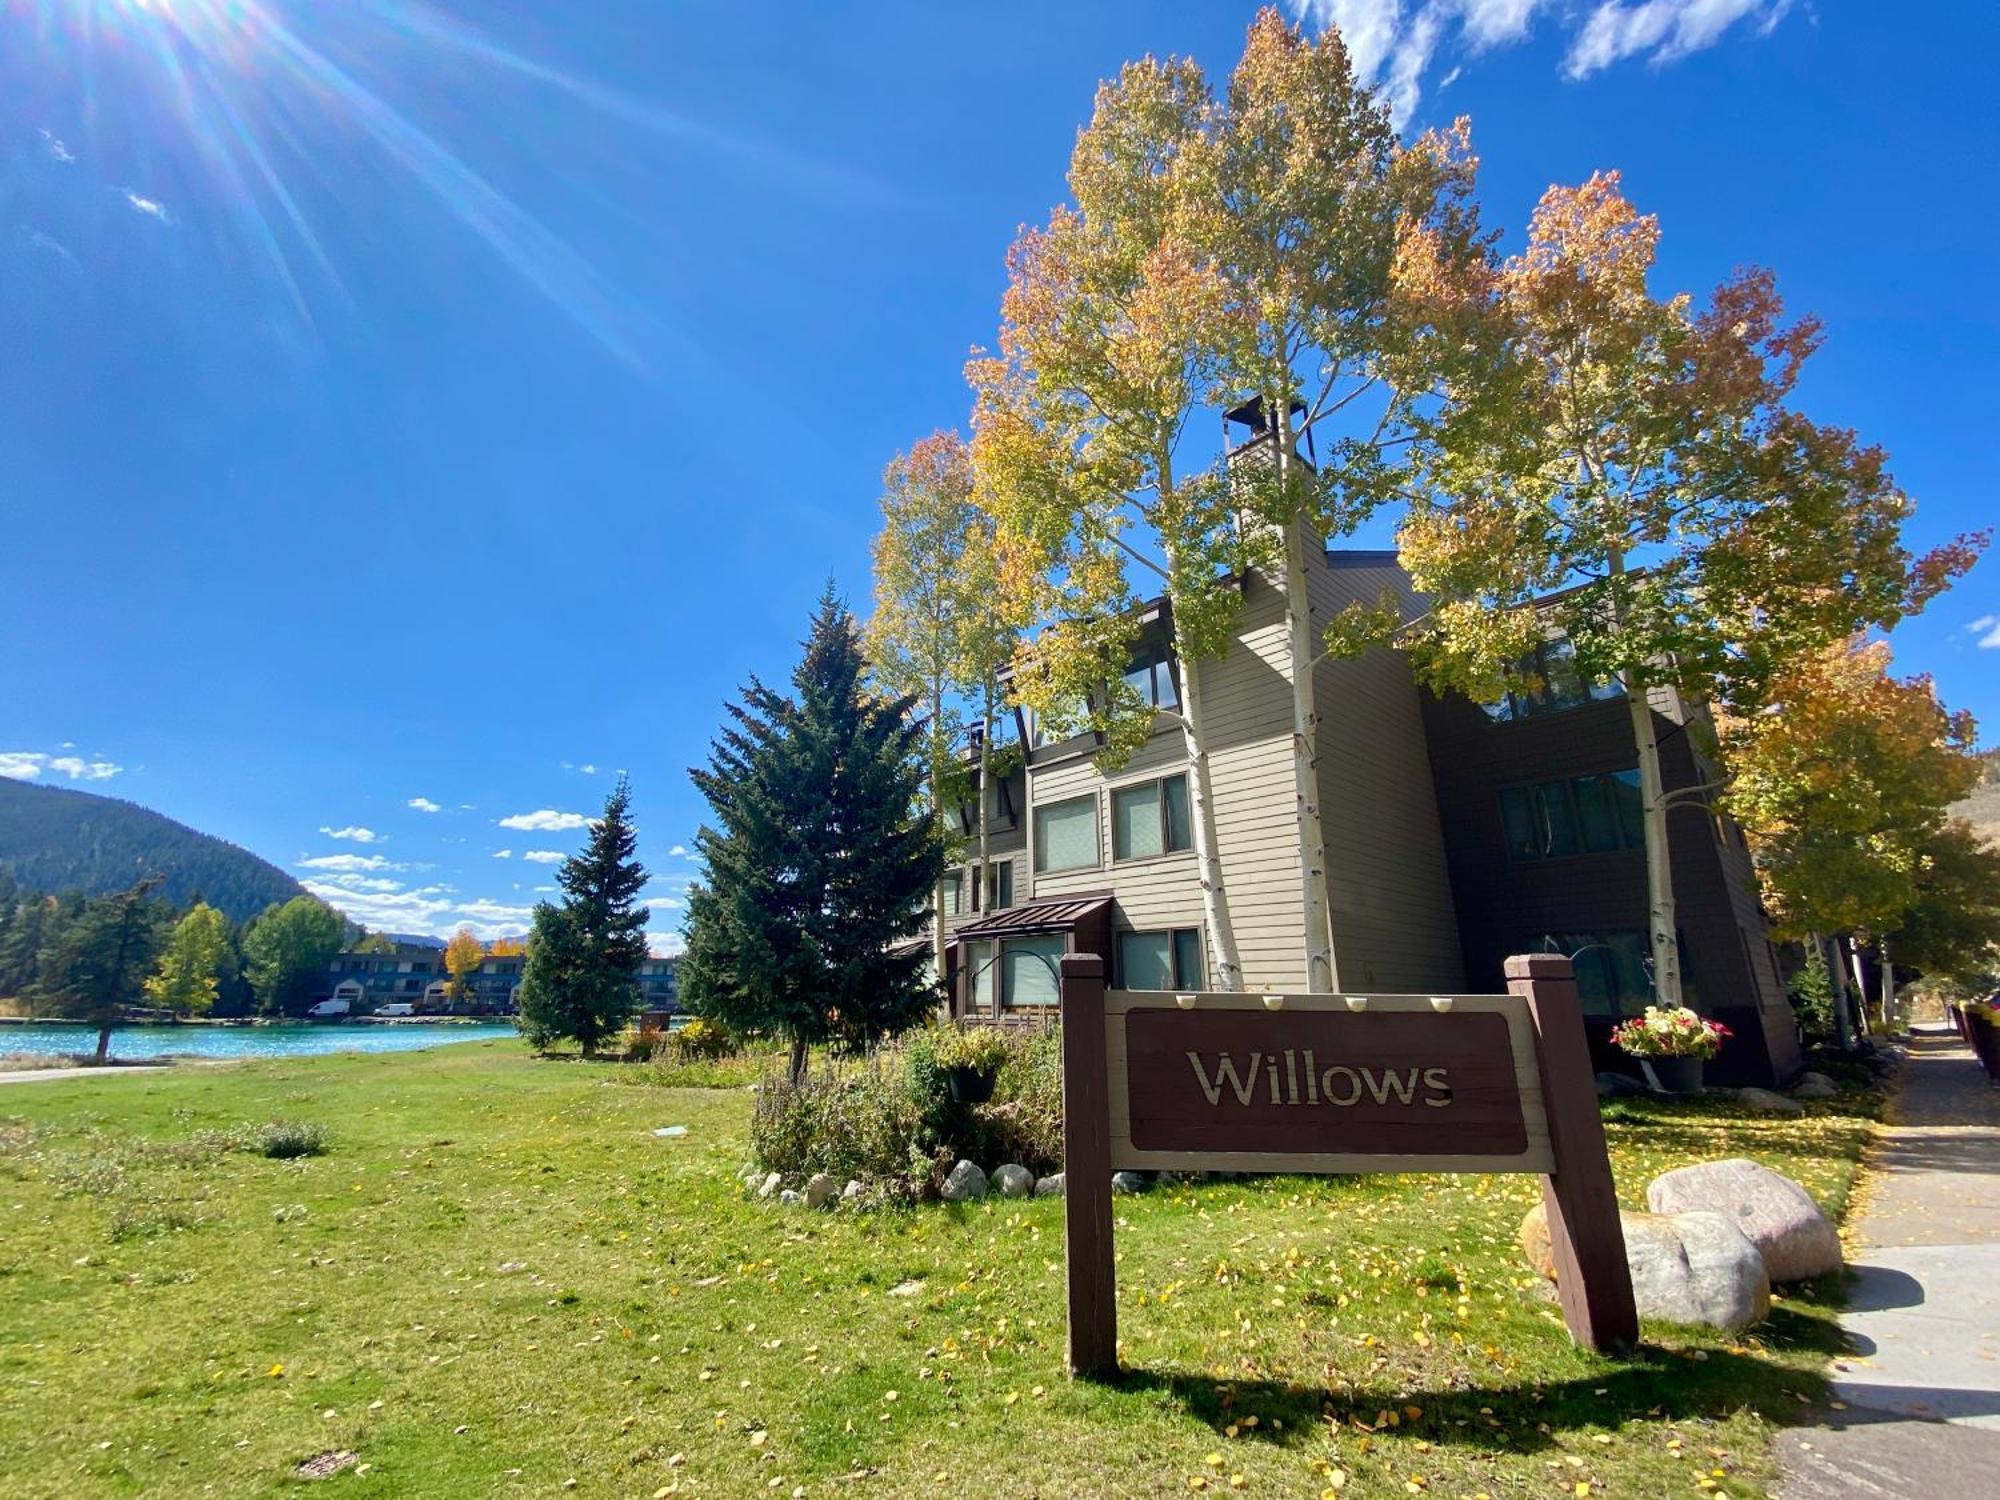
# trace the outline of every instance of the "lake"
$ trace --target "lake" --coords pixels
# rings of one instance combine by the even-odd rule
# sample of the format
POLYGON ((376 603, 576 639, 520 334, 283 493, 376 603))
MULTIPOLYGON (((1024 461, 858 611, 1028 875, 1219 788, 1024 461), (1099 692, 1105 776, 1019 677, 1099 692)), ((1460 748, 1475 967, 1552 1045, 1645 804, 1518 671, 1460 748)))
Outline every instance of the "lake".
MULTIPOLYGON (((214 1059, 299 1057, 342 1051, 395 1052, 519 1035, 509 1022, 431 1023, 406 1024, 278 1024, 254 1026, 173 1025, 135 1025, 115 1029, 111 1044, 112 1057, 129 1060, 175 1054, 214 1059)), ((74 1024, 33 1022, 0 1026, 0 1056, 11 1053, 54 1054, 95 1052, 96 1028, 74 1024)))

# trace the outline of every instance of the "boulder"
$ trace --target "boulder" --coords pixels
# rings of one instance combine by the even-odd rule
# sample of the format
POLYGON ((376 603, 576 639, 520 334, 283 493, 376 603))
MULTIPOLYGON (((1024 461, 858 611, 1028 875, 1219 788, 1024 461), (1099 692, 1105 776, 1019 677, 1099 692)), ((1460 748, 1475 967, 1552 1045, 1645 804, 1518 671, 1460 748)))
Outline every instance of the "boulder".
POLYGON ((795 1189, 784 1189, 778 1194, 779 1202, 786 1206, 796 1206, 806 1201, 803 1195, 795 1189))
POLYGON ((1065 1175, 1059 1172, 1036 1179, 1033 1192, 1035 1197, 1060 1197, 1064 1195, 1065 1187, 1065 1175))
POLYGON ((986 1173, 970 1160, 959 1160, 950 1171, 941 1189, 941 1195, 946 1201, 957 1202, 981 1200, 987 1194, 988 1184, 986 1173))
POLYGON ((1794 1098, 1803 1099, 1831 1098, 1837 1095, 1838 1087, 1832 1079, 1821 1073, 1808 1072, 1802 1075, 1791 1091, 1794 1098))
POLYGON ((866 1192, 865 1186, 859 1179, 849 1179, 842 1191, 841 1196, 842 1202, 853 1202, 864 1197, 866 1192))
POLYGON ((808 1207, 816 1209, 824 1207, 833 1200, 835 1192, 835 1183, 829 1174, 822 1172, 813 1175, 807 1183, 804 1194, 804 1199, 808 1207))
POLYGON ((1735 1096, 1737 1102, 1751 1108, 1763 1111, 1790 1114, 1803 1114, 1803 1106, 1796 1100, 1768 1090, 1752 1087, 1737 1089, 1735 1096))
POLYGON ((1600 1097, 1614 1097, 1644 1094, 1648 1092, 1646 1084, 1639 1078, 1613 1071, 1602 1071, 1595 1075, 1596 1091, 1600 1097))
MULTIPOLYGON (((1768 1314, 1770 1282, 1756 1248, 1727 1216, 1708 1211, 1669 1215, 1620 1213, 1637 1310, 1643 1318, 1740 1330, 1768 1314)), ((1522 1220, 1519 1238, 1531 1264, 1544 1278, 1555 1279, 1544 1211, 1539 1204, 1522 1220)))
POLYGON ((1151 1184, 1144 1174, 1131 1171, 1120 1171, 1113 1174, 1112 1181, 1112 1191, 1117 1194, 1133 1194, 1145 1192, 1151 1184))
POLYGON ((757 1189, 757 1196, 761 1199, 768 1199, 777 1194, 783 1181, 779 1173, 772 1172, 765 1176, 757 1189))
POLYGON ((991 1177, 991 1183, 1004 1196, 1010 1198, 1023 1198, 1029 1196, 1034 1188, 1034 1177, 1024 1166, 1010 1163, 996 1168, 991 1177))
POLYGON ((1772 1283, 1782 1283, 1836 1273, 1843 1268, 1843 1256, 1836 1227, 1801 1184, 1758 1163, 1738 1158, 1697 1164, 1670 1171, 1653 1180, 1647 1191, 1648 1206, 1656 1213, 1674 1214, 1700 1210, 1719 1212, 1732 1219, 1760 1253, 1772 1283))

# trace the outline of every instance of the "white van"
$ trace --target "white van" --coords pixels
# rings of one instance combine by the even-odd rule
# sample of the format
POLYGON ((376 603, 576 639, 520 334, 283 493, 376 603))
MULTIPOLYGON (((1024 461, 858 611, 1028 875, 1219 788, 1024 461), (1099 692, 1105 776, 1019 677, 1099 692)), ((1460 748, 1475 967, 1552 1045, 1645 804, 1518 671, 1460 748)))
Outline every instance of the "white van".
POLYGON ((329 999, 314 1004, 304 1013, 307 1019, 329 1019, 347 1016, 350 1012, 350 1002, 344 999, 329 999))
POLYGON ((391 1018, 410 1017, 415 1014, 415 1005, 409 1002, 392 1002, 379 1007, 372 1013, 378 1017, 391 1018))

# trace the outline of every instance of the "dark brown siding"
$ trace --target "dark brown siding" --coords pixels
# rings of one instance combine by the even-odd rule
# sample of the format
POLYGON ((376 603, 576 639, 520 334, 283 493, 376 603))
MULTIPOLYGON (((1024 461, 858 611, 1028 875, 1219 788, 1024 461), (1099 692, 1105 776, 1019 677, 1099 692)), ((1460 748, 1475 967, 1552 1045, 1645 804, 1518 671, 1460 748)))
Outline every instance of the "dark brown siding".
MULTIPOLYGON (((1489 993, 1503 987, 1504 962, 1510 954, 1537 950, 1545 932, 1646 928, 1646 879, 1643 853, 1626 851, 1533 861, 1509 860, 1503 838, 1499 794, 1505 786, 1629 768, 1637 763, 1627 706, 1615 700, 1498 724, 1467 698, 1425 696, 1425 722, 1470 990, 1489 993)), ((1669 812, 1670 849, 1684 954, 1696 1007, 1737 1033, 1708 1071, 1713 1082, 1767 1084, 1792 1077, 1801 1065, 1791 1011, 1780 984, 1740 846, 1720 840, 1712 814, 1698 805, 1669 812)), ((1667 787, 1696 785, 1707 774, 1682 725, 1657 717, 1667 787)), ((1590 1027, 1600 1066, 1630 1066, 1608 1046, 1608 1024, 1594 1021, 1590 1027)))

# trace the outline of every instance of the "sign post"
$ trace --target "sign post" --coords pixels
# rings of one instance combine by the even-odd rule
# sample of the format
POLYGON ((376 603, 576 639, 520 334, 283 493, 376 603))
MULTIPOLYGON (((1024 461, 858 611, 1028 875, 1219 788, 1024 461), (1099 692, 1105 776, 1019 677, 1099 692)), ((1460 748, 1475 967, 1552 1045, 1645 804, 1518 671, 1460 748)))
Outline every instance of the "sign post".
POLYGON ((1532 1172, 1542 1175, 1565 1322, 1578 1342, 1602 1351, 1636 1341, 1637 1320, 1577 993, 1568 959, 1539 955, 1508 960, 1508 995, 1393 996, 1107 992, 1100 957, 1070 954, 1061 960, 1070 1369, 1079 1376, 1117 1370, 1111 1175, 1116 1170, 1224 1170, 1329 1174, 1371 1172, 1532 1172))

